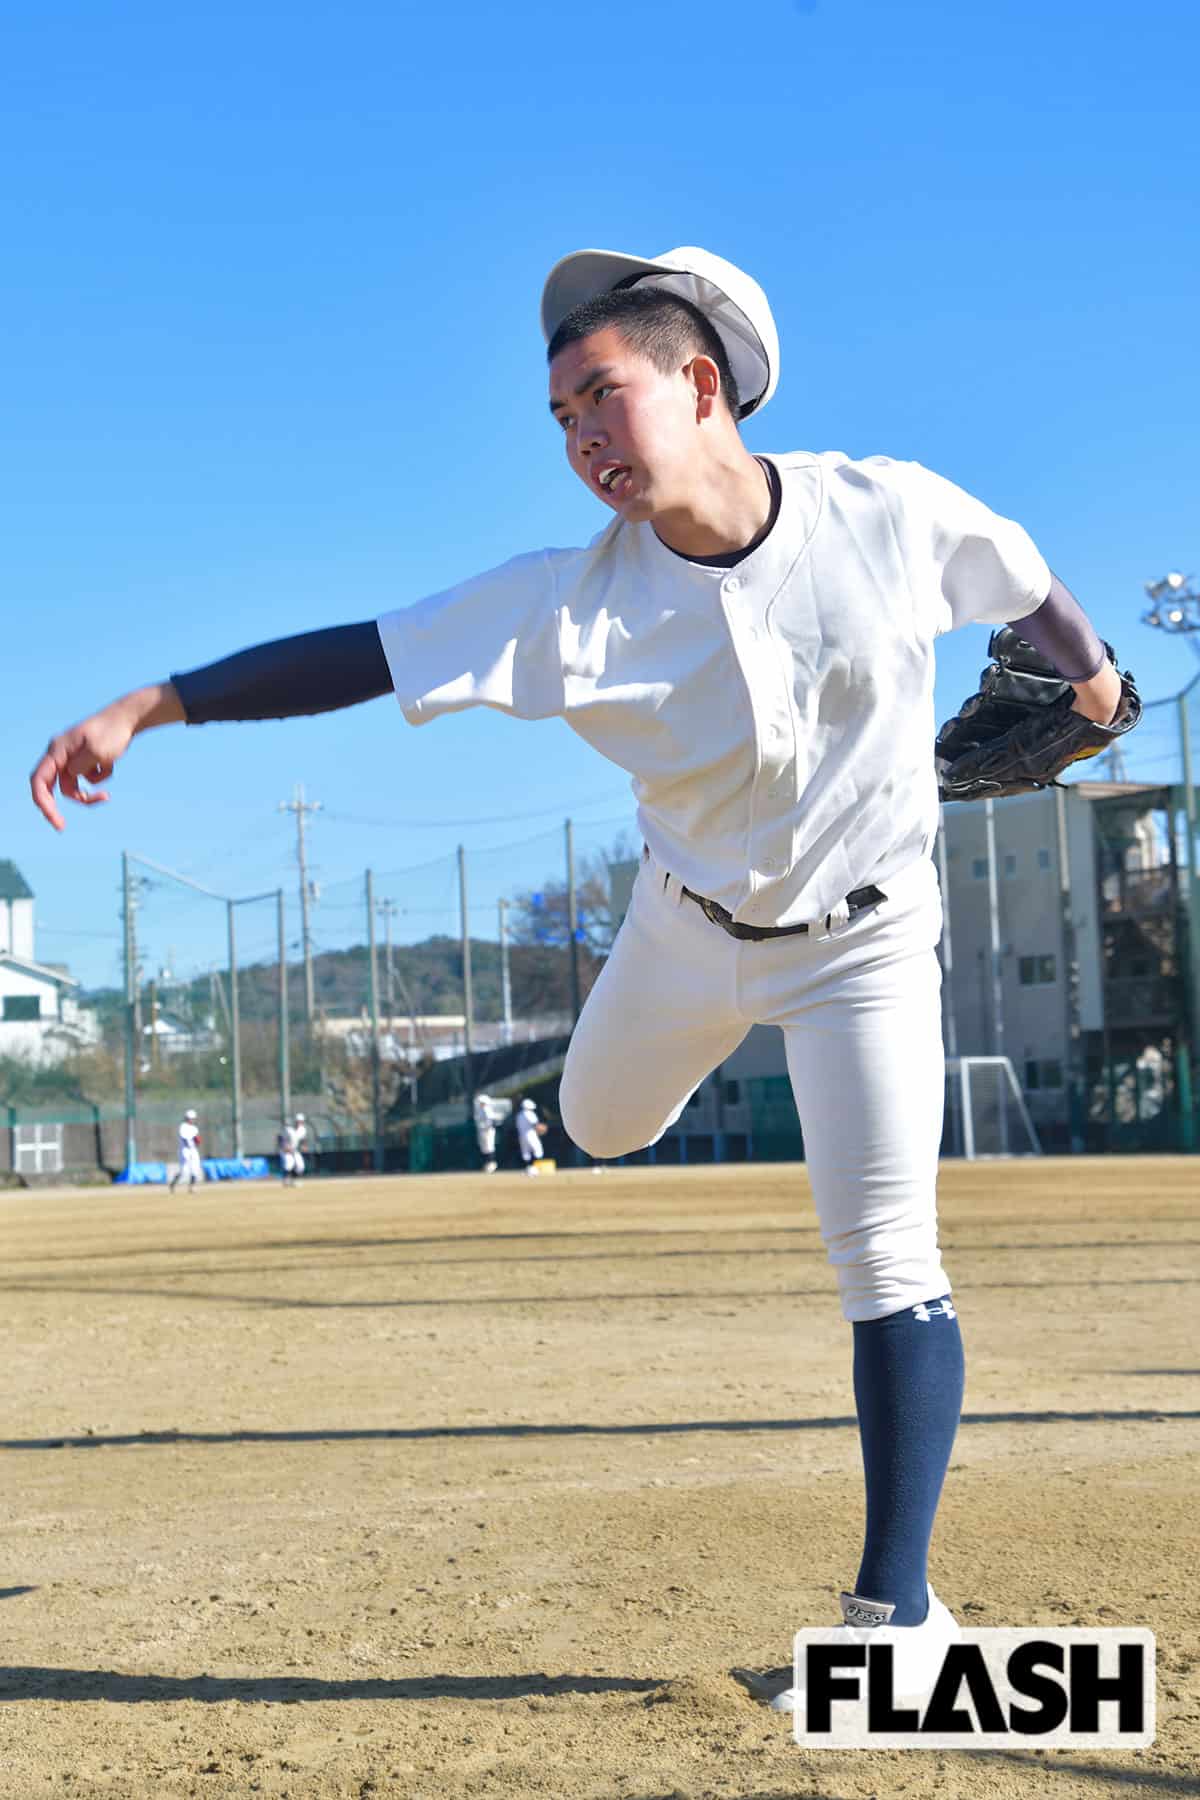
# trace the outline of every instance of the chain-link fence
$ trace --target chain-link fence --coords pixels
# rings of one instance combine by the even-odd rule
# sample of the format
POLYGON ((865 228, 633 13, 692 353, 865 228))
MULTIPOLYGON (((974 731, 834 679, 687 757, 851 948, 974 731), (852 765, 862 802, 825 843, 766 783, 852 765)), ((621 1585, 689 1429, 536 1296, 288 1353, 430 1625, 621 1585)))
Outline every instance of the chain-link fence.
POLYGON ((1164 786, 1189 783, 1194 779, 1195 758, 1200 747, 1200 673, 1179 694, 1145 704, 1142 719, 1134 731, 1118 741, 1100 756, 1082 763, 1073 770, 1070 779, 1135 782, 1164 786))
MULTIPOLYGON (((178 1118, 195 1108, 207 1155, 225 1158, 271 1154, 283 1119, 303 1109, 325 1168, 472 1166, 471 1101, 483 1089, 501 1103, 531 1091, 552 1105, 566 1044, 627 906, 641 846, 630 810, 612 817, 507 833, 503 842, 483 842, 486 820, 459 851, 325 881, 283 866, 280 887, 249 897, 222 891, 228 876, 210 876, 202 856, 187 875, 130 852, 122 861, 121 986, 90 997, 89 1026, 73 1064, 73 1105, 10 1107, 7 1167, 39 1175, 93 1163, 115 1169, 139 1159, 169 1160, 178 1118)), ((1192 868, 1194 748, 1200 740, 1200 675, 1178 695, 1147 705, 1139 730, 1073 772, 1074 780, 1142 783, 1174 793, 1166 814, 1180 820, 1179 864, 1192 868)), ((1188 914, 1200 914, 1198 883, 1187 880, 1188 914)), ((772 1137, 765 1115, 755 1141, 772 1137)), ((211 868, 228 868, 217 850, 211 868)))
POLYGON ((474 1162, 471 1101, 482 1088, 501 1098, 534 1088, 553 1092, 571 1031, 614 938, 631 888, 639 847, 628 815, 579 826, 570 821, 511 840, 330 882, 303 879, 257 895, 235 895, 130 851, 121 860, 122 985, 95 995, 88 1041, 72 1060, 72 1101, 9 1107, 7 1155, 0 1151, 0 1171, 47 1176, 93 1165, 110 1169, 171 1162, 179 1120, 194 1109, 206 1159, 240 1159, 273 1155, 282 1123, 303 1109, 320 1167, 461 1166, 474 1162))

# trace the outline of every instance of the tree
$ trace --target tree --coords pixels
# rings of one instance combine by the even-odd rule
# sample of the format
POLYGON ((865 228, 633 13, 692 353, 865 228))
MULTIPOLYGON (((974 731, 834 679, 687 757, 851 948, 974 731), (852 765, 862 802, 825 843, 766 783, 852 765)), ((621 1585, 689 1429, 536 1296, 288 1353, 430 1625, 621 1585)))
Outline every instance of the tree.
MULTIPOLYGON (((576 941, 600 959, 609 953, 620 921, 614 908, 610 874, 610 864, 631 860, 637 853, 624 833, 607 852, 597 852, 579 859, 576 866, 576 941)), ((512 937, 514 944, 566 948, 569 942, 567 885, 565 879, 551 878, 538 889, 519 893, 513 903, 512 937)))

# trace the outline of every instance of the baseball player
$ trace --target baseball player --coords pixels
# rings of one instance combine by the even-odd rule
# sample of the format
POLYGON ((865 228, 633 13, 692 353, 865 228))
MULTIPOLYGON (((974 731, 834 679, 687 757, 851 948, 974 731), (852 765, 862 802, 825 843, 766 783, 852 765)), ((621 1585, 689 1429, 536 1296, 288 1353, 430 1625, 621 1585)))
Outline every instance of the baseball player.
POLYGON ((294 1122, 285 1120, 277 1138, 277 1145, 279 1150, 282 1186, 295 1186, 306 1170, 302 1146, 307 1132, 303 1114, 296 1114, 294 1122))
POLYGON ((525 1174, 529 1176, 537 1176, 539 1172, 538 1166, 544 1155, 542 1140, 546 1127, 538 1120, 536 1103, 531 1099, 525 1097, 518 1107, 515 1120, 518 1144, 525 1174))
POLYGON ((481 1092, 475 1095, 473 1103, 473 1117, 479 1151, 483 1161, 483 1172, 490 1174, 497 1171, 497 1162, 495 1157, 496 1125, 491 1099, 486 1093, 481 1092))
POLYGON ((201 1135, 197 1123, 197 1112, 193 1109, 188 1109, 178 1127, 178 1166, 169 1184, 169 1191, 173 1192, 181 1179, 186 1175, 190 1193, 205 1178, 200 1156, 201 1135))
MULTIPOLYGON (((35 804, 61 829, 53 788, 88 806, 135 734, 170 722, 277 717, 347 706, 391 690, 414 725, 481 704, 526 719, 559 717, 632 777, 645 849, 629 912, 573 1037, 560 1089, 564 1127, 592 1155, 609 1159, 655 1142, 756 1021, 782 1027, 816 1212, 853 1340, 853 1375, 866 1487, 864 1552, 841 1603, 846 1629, 890 1633, 897 1696, 921 1694, 958 1627, 927 1583, 927 1550, 961 1407, 963 1363, 959 1326, 938 1244, 934 1194, 944 1099, 938 963, 941 905, 931 857, 938 817, 933 686, 935 638, 957 625, 1020 623, 1022 634, 1071 685, 1070 710, 1099 734, 1125 726, 1123 686, 1087 618, 1022 529, 942 477, 912 462, 831 452, 749 453, 738 424, 770 401, 780 370, 776 327, 760 286, 724 259, 691 247, 650 258, 586 249, 551 270, 542 299, 552 419, 568 464, 609 518, 585 548, 539 549, 377 620, 289 638, 133 691, 52 740, 31 778, 35 804)), ((798 1704, 790 1687, 771 1701, 783 1711, 798 1704)))

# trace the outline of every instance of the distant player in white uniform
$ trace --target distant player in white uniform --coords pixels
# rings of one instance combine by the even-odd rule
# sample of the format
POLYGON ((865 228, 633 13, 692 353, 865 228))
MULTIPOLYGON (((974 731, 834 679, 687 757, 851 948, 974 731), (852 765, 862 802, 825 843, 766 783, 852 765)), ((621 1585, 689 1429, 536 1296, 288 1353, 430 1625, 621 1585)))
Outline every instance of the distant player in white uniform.
POLYGON ((189 1192, 205 1179, 200 1154, 201 1135, 198 1127, 196 1110, 188 1109, 178 1128, 178 1165, 168 1187, 172 1193, 182 1178, 187 1177, 189 1192))
MULTIPOLYGON (((738 422, 768 403, 778 379, 777 333, 764 293, 744 272, 700 249, 648 258, 583 250, 555 265, 542 294, 551 411, 569 466, 610 518, 587 547, 537 550, 379 619, 283 640, 134 691, 53 740, 32 778, 35 803, 61 827, 52 789, 89 804, 78 783, 105 780, 134 733, 166 722, 285 716, 353 704, 391 688, 414 725, 479 704, 526 719, 559 717, 632 778, 646 850, 628 915, 577 1026, 560 1086, 564 1128, 591 1155, 611 1159, 655 1142, 756 1021, 782 1027, 819 1225, 853 1337, 853 1374, 866 1486, 865 1547, 841 1606, 847 1628, 893 1631, 896 1696, 920 1694, 958 1627, 927 1584, 927 1549, 962 1402, 962 1341, 938 1247, 934 1196, 944 1096, 937 957, 941 905, 930 855, 938 822, 933 687, 935 639, 959 624, 1015 622, 1075 688, 1074 706, 1099 722, 1115 718, 1122 689, 1086 619, 1022 528, 914 462, 831 453, 750 454, 738 422)), ((455 389, 469 429, 494 429, 494 388, 471 373, 455 389)), ((771 1703, 789 1710, 798 1697, 786 1687, 771 1703)))
POLYGON ((515 1118, 518 1145, 526 1176, 536 1176, 539 1172, 538 1166, 544 1157, 543 1138, 546 1128, 538 1119, 536 1103, 527 1097, 520 1102, 515 1118))
POLYGON ((496 1134, 496 1122, 491 1099, 485 1092, 476 1093, 473 1104, 473 1117, 478 1148, 483 1162, 483 1172, 491 1174, 498 1168, 495 1156, 496 1134))
POLYGON ((296 1186, 305 1171, 305 1160, 303 1152, 303 1145, 307 1135, 307 1129, 303 1113, 296 1115, 294 1121, 285 1121, 277 1137, 280 1160, 281 1178, 283 1186, 296 1186))

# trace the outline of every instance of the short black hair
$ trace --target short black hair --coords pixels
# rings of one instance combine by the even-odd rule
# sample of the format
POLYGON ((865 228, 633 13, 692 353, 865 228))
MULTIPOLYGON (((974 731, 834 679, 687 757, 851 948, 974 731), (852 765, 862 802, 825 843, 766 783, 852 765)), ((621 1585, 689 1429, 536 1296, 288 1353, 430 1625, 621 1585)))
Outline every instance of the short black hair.
POLYGON ((641 285, 618 287, 579 304, 566 315, 553 334, 547 348, 547 362, 551 362, 564 348, 604 329, 615 328, 627 344, 666 375, 675 371, 694 354, 703 354, 712 360, 718 369, 720 392, 735 423, 742 415, 738 389, 722 339, 706 316, 693 303, 659 288, 641 285))

